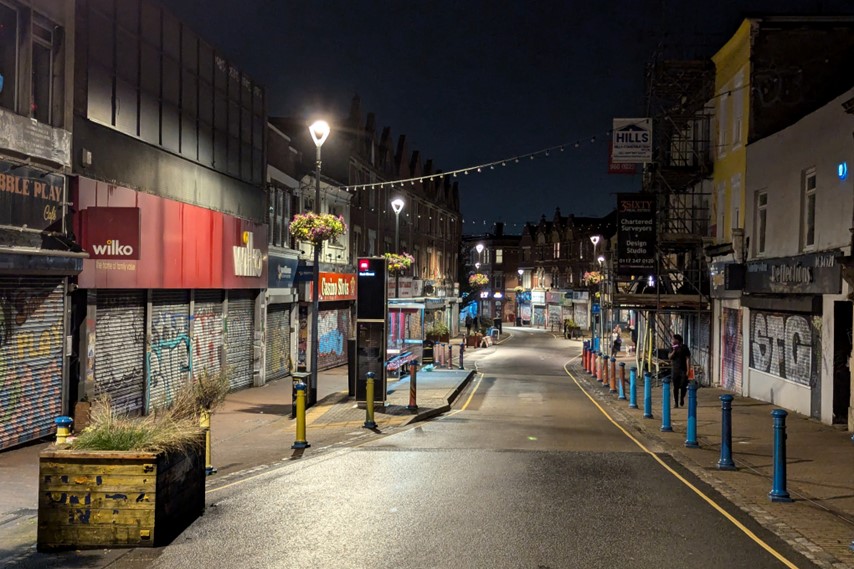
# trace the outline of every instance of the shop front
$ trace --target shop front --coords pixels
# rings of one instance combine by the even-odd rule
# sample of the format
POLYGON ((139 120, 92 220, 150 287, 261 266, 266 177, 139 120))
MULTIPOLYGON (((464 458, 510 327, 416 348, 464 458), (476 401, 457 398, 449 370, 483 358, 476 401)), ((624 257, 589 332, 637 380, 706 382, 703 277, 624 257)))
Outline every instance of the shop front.
POLYGON ((747 396, 779 405, 830 424, 836 420, 836 409, 840 416, 837 422, 847 420, 851 380, 847 365, 851 350, 851 304, 842 294, 841 267, 837 261, 842 252, 828 251, 818 253, 748 262, 745 278, 745 294, 741 302, 746 309, 742 315, 742 324, 745 328, 747 370, 743 379, 747 396))
POLYGON ((81 177, 71 189, 79 213, 74 225, 88 256, 77 279, 73 323, 78 330, 79 400, 92 400, 103 395, 109 396, 116 411, 142 414, 170 402, 179 388, 197 373, 227 373, 232 390, 260 384, 261 378, 261 322, 263 299, 258 292, 267 286, 267 242, 265 226, 222 213, 81 177))
POLYGON ((546 328, 547 320, 546 290, 531 290, 531 301, 532 315, 531 326, 535 328, 546 328))
MULTIPOLYGON (((82 270, 85 253, 68 237, 66 229, 66 177, 57 171, 0 159, 0 420, 0 449, 5 449, 50 435, 55 431, 54 419, 68 411, 66 355, 68 279, 82 270)), ((0 125, 0 136, 9 125, 0 125)))
MULTIPOLYGON (((337 367, 348 363, 348 340, 354 336, 351 323, 356 294, 356 273, 320 272, 320 285, 318 335, 318 370, 322 370, 337 367)), ((299 313, 298 367, 303 371, 308 371, 309 349, 310 344, 309 331, 309 318, 312 299, 312 287, 310 282, 305 284, 307 301, 300 304, 299 313)))
POLYGON ((266 305, 265 345, 264 360, 264 382, 282 378, 288 375, 293 368, 292 354, 293 352, 291 331, 295 308, 298 300, 294 284, 298 262, 298 251, 270 247, 268 254, 268 288, 265 295, 266 305))

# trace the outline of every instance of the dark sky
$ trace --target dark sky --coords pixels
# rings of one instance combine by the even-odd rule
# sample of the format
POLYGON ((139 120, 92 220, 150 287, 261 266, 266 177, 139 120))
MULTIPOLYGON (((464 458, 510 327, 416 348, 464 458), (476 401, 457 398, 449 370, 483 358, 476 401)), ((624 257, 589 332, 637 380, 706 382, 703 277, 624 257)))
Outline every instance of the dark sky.
POLYGON ((410 151, 417 150, 444 171, 460 169, 568 143, 566 151, 459 178, 465 233, 486 232, 494 221, 505 221, 509 232, 518 232, 520 223, 551 217, 558 206, 562 214, 603 215, 615 206, 615 193, 640 189, 640 176, 607 175, 607 136, 612 118, 644 116, 644 67, 658 44, 668 45, 669 53, 682 57, 713 54, 737 28, 744 13, 853 13, 853 0, 566 0, 562 1, 386 0, 169 0, 164 4, 267 90, 269 115, 311 118, 319 114, 344 118, 355 93, 361 97, 363 110, 376 113, 379 129, 389 125, 394 138, 406 134, 410 151))

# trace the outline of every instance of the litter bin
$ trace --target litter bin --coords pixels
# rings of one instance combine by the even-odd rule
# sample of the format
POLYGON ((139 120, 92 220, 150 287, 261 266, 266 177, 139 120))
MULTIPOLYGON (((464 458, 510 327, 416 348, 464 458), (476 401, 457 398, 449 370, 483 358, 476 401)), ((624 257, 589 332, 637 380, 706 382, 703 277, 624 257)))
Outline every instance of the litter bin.
MULTIPOLYGON (((292 372, 292 405, 291 418, 295 418, 296 414, 296 397, 297 391, 296 387, 298 383, 303 383, 307 385, 310 380, 310 373, 306 372, 292 372)), ((306 389, 306 394, 307 396, 310 390, 306 389)), ((308 406, 308 401, 305 402, 308 406)))
POLYGON ((426 365, 433 364, 434 360, 434 341, 426 340, 423 345, 422 356, 422 365, 426 365))

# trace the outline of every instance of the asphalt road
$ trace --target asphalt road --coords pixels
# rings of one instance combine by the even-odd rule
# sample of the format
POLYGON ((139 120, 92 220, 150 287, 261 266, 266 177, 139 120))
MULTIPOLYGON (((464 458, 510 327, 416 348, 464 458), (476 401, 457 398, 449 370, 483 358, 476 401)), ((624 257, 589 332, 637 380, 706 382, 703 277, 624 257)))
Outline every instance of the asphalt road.
POLYGON ((441 418, 356 446, 293 462, 208 494, 208 512, 166 548, 151 551, 136 550, 118 559, 111 567, 382 568, 485 567, 547 569, 570 568, 733 568, 814 567, 807 560, 744 516, 735 507, 665 456, 646 451, 604 415, 562 368, 572 356, 565 343, 544 332, 514 331, 514 336, 477 365, 480 372, 459 399, 456 408, 441 418))

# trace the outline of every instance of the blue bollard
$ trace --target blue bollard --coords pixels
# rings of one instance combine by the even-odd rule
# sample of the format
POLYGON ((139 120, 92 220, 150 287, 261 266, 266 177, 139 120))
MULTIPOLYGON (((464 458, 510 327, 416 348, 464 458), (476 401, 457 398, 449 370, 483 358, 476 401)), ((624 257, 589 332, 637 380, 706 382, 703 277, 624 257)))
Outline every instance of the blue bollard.
POLYGON ((664 377, 662 384, 662 422, 660 430, 663 432, 672 432, 671 417, 670 399, 671 385, 671 381, 670 377, 664 377))
POLYGON ((618 393, 619 391, 618 398, 620 400, 626 400, 625 390, 624 389, 625 369, 625 365, 624 361, 619 363, 620 371, 618 380, 618 393))
POLYGON ((691 448, 698 448, 699 446, 697 439, 697 420, 696 416, 697 410, 697 385, 695 381, 690 381, 687 388, 688 392, 688 409, 687 428, 685 446, 691 448))
POLYGON ((652 394, 651 377, 649 372, 644 372, 644 418, 653 418, 652 411, 652 394))
POLYGON ((722 428, 720 458, 717 464, 718 470, 735 470, 735 465, 732 458, 732 454, 731 450, 732 446, 731 406, 733 400, 733 396, 729 394, 719 396, 722 403, 722 413, 721 430, 722 428))
POLYGON ((637 400, 637 367, 632 366, 630 370, 629 402, 629 408, 634 409, 638 409, 637 400))
POLYGON ((593 342, 593 346, 594 352, 599 352, 600 350, 600 340, 598 337, 594 337, 593 342))
POLYGON ((774 465, 773 476, 773 485, 769 497, 772 502, 793 502, 786 488, 786 429, 785 422, 787 414, 786 410, 776 409, 771 412, 773 418, 774 440, 774 454, 773 461, 774 465))

